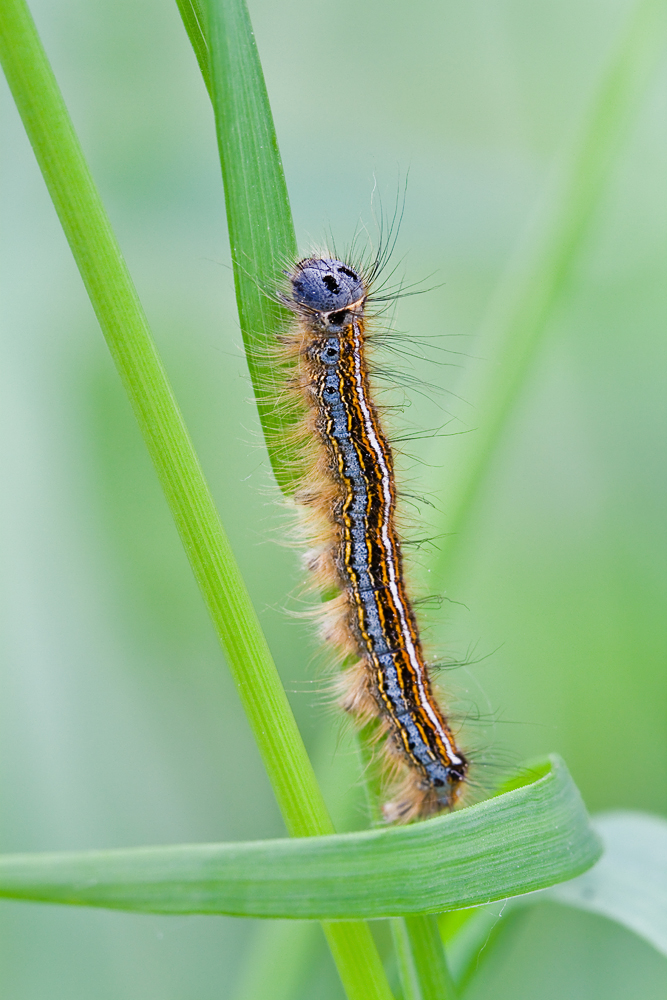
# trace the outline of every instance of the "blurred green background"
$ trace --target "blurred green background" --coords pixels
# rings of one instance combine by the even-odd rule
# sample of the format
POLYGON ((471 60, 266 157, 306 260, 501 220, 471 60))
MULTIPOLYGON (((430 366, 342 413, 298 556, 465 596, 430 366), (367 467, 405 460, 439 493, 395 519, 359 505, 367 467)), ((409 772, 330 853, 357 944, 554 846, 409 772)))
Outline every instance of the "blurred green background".
MULTIPOLYGON (((6 87, 2 84, 2 244, 2 567, 1 850, 32 851, 281 836, 282 824, 226 669, 128 407, 6 87)), ((444 674, 483 788, 524 758, 554 750, 563 754, 592 812, 619 807, 665 812, 665 537, 659 497, 664 494, 665 168, 665 66, 652 78, 624 140, 597 218, 460 543, 443 606, 427 613, 429 646, 449 657, 478 661, 444 674)), ((475 338, 493 291, 557 163, 574 136, 633 6, 628 0, 378 3, 255 0, 250 4, 303 252, 332 235, 340 249, 363 221, 374 238, 372 202, 390 212, 408 174, 407 201, 395 257, 406 283, 423 281, 432 291, 397 304, 394 329, 430 339, 415 348, 421 359, 381 358, 435 389, 399 389, 400 427, 475 426, 455 392, 463 370, 485 362, 475 354, 475 338)), ((32 10, 129 264, 290 696, 342 829, 365 824, 351 736, 330 706, 325 673, 307 625, 284 612, 302 608, 296 555, 276 544, 285 523, 264 451, 241 348, 211 110, 174 3, 34 0, 32 10)), ((1 902, 2 993, 17 1000, 238 999, 262 929, 256 923, 222 918, 160 918, 1 902)), ((603 919, 544 904, 510 919, 469 997, 650 999, 664 995, 666 963, 644 943, 603 919)), ((418 501, 406 507, 410 534, 448 531, 434 488, 446 472, 447 438, 405 444, 400 464, 418 501)), ((329 958, 316 938, 293 996, 316 1000, 343 996, 329 958)), ((416 559, 415 580, 425 579, 434 554, 425 547, 416 559)))

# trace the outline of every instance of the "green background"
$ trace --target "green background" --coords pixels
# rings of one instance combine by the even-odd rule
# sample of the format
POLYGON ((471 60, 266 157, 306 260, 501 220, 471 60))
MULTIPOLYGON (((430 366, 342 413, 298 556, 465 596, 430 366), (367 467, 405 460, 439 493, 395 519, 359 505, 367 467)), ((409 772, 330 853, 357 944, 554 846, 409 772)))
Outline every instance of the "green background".
MULTIPOLYGON (((141 441, 9 96, 3 84, 2 214, 3 218, 2 459, 2 851, 32 851, 278 836, 283 825, 141 441)), ((472 663, 443 675, 482 789, 527 755, 562 752, 592 812, 617 806, 665 811, 664 532, 658 499, 664 492, 664 146, 655 139, 664 116, 664 71, 654 74, 618 156, 590 236, 460 542, 443 605, 426 611, 430 649, 472 663)), ((398 302, 392 324, 418 359, 387 353, 379 361, 404 386, 382 397, 404 409, 392 419, 398 427, 475 431, 474 413, 455 393, 463 372, 483 363, 474 339, 505 266, 584 115, 632 7, 623 1, 370 4, 262 2, 250 4, 303 253, 332 237, 343 248, 363 221, 374 241, 373 205, 389 214, 408 174, 406 209, 394 258, 400 276, 432 290, 398 302)), ((286 529, 260 435, 240 343, 211 110, 174 4, 40 3, 32 10, 147 312, 291 699, 341 829, 365 825, 351 736, 330 704, 326 668, 306 623, 284 613, 304 609, 296 555, 278 544, 286 529)), ((232 919, 139 917, 2 902, 2 992, 15 998, 226 998, 237 1000, 261 928, 232 919)), ((544 905, 511 918, 470 996, 649 999, 663 995, 666 963, 628 933, 599 918, 544 905)), ((401 445, 408 536, 448 531, 435 488, 446 472, 448 440, 439 438, 401 445)), ((341 997, 331 960, 316 945, 294 997, 341 997)), ((434 554, 424 547, 415 561, 416 592, 426 595, 434 554)))

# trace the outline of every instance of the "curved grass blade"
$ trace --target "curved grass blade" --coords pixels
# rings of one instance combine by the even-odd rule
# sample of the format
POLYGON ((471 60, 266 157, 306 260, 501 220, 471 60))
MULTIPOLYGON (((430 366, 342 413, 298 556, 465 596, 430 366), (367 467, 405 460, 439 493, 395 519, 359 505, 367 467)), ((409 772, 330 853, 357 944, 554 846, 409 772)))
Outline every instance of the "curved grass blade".
MULTIPOLYGON (((473 353, 484 359, 457 389, 457 394, 473 406, 475 433, 449 437, 442 474, 431 487, 447 517, 447 527, 431 570, 441 579, 458 550, 468 520, 504 430, 522 392, 550 318, 567 287, 586 242, 613 169, 619 145, 664 45, 664 6, 661 0, 639 0, 603 79, 594 104, 571 155, 558 192, 508 270, 490 306, 473 353)), ((443 468, 442 451, 440 444, 433 464, 443 468)))
POLYGON ((440 912, 525 893, 574 877, 591 866, 601 853, 579 793, 562 761, 554 756, 524 785, 476 805, 411 826, 375 829, 347 835, 247 843, 155 847, 67 854, 5 856, 0 859, 0 896, 147 912, 228 914, 240 916, 338 920, 440 912))

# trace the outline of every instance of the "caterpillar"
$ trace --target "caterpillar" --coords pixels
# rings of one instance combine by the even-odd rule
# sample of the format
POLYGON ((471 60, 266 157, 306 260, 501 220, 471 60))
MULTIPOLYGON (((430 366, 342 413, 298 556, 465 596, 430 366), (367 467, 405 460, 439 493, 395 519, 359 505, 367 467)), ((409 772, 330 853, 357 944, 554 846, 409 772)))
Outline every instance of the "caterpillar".
POLYGON ((300 261, 287 273, 288 287, 281 299, 294 316, 281 342, 291 367, 290 384, 304 405, 299 431, 300 445, 307 453, 307 468, 294 498, 301 512, 301 532, 311 544, 304 561, 321 592, 337 594, 323 605, 321 632, 325 642, 335 645, 342 658, 355 658, 342 672, 338 684, 341 705, 362 727, 375 718, 380 731, 383 762, 394 776, 393 796, 382 808, 388 822, 403 822, 430 816, 457 803, 469 766, 458 746, 447 718, 435 698, 412 604, 407 594, 395 515, 397 495, 392 452, 372 398, 366 349, 369 290, 375 268, 364 276, 363 269, 329 257, 311 257, 300 261))

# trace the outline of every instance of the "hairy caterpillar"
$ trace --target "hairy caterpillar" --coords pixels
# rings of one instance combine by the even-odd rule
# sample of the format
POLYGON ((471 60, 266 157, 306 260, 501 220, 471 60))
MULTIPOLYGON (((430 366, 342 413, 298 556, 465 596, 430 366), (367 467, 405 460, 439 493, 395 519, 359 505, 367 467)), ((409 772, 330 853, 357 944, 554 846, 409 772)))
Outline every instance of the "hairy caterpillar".
POLYGON ((400 545, 395 526, 396 491, 391 450, 371 396, 365 349, 365 315, 370 279, 339 259, 311 258, 300 261, 288 274, 289 288, 283 299, 295 318, 282 343, 294 366, 290 381, 306 406, 300 430, 303 447, 308 450, 308 470, 295 497, 303 512, 302 526, 311 546, 305 561, 322 591, 339 593, 324 605, 322 635, 345 656, 357 659, 340 674, 341 705, 362 725, 376 718, 384 735, 383 754, 391 769, 401 774, 393 799, 383 809, 386 820, 404 822, 454 806, 468 768, 442 709, 435 700, 411 602, 406 594, 400 545))

